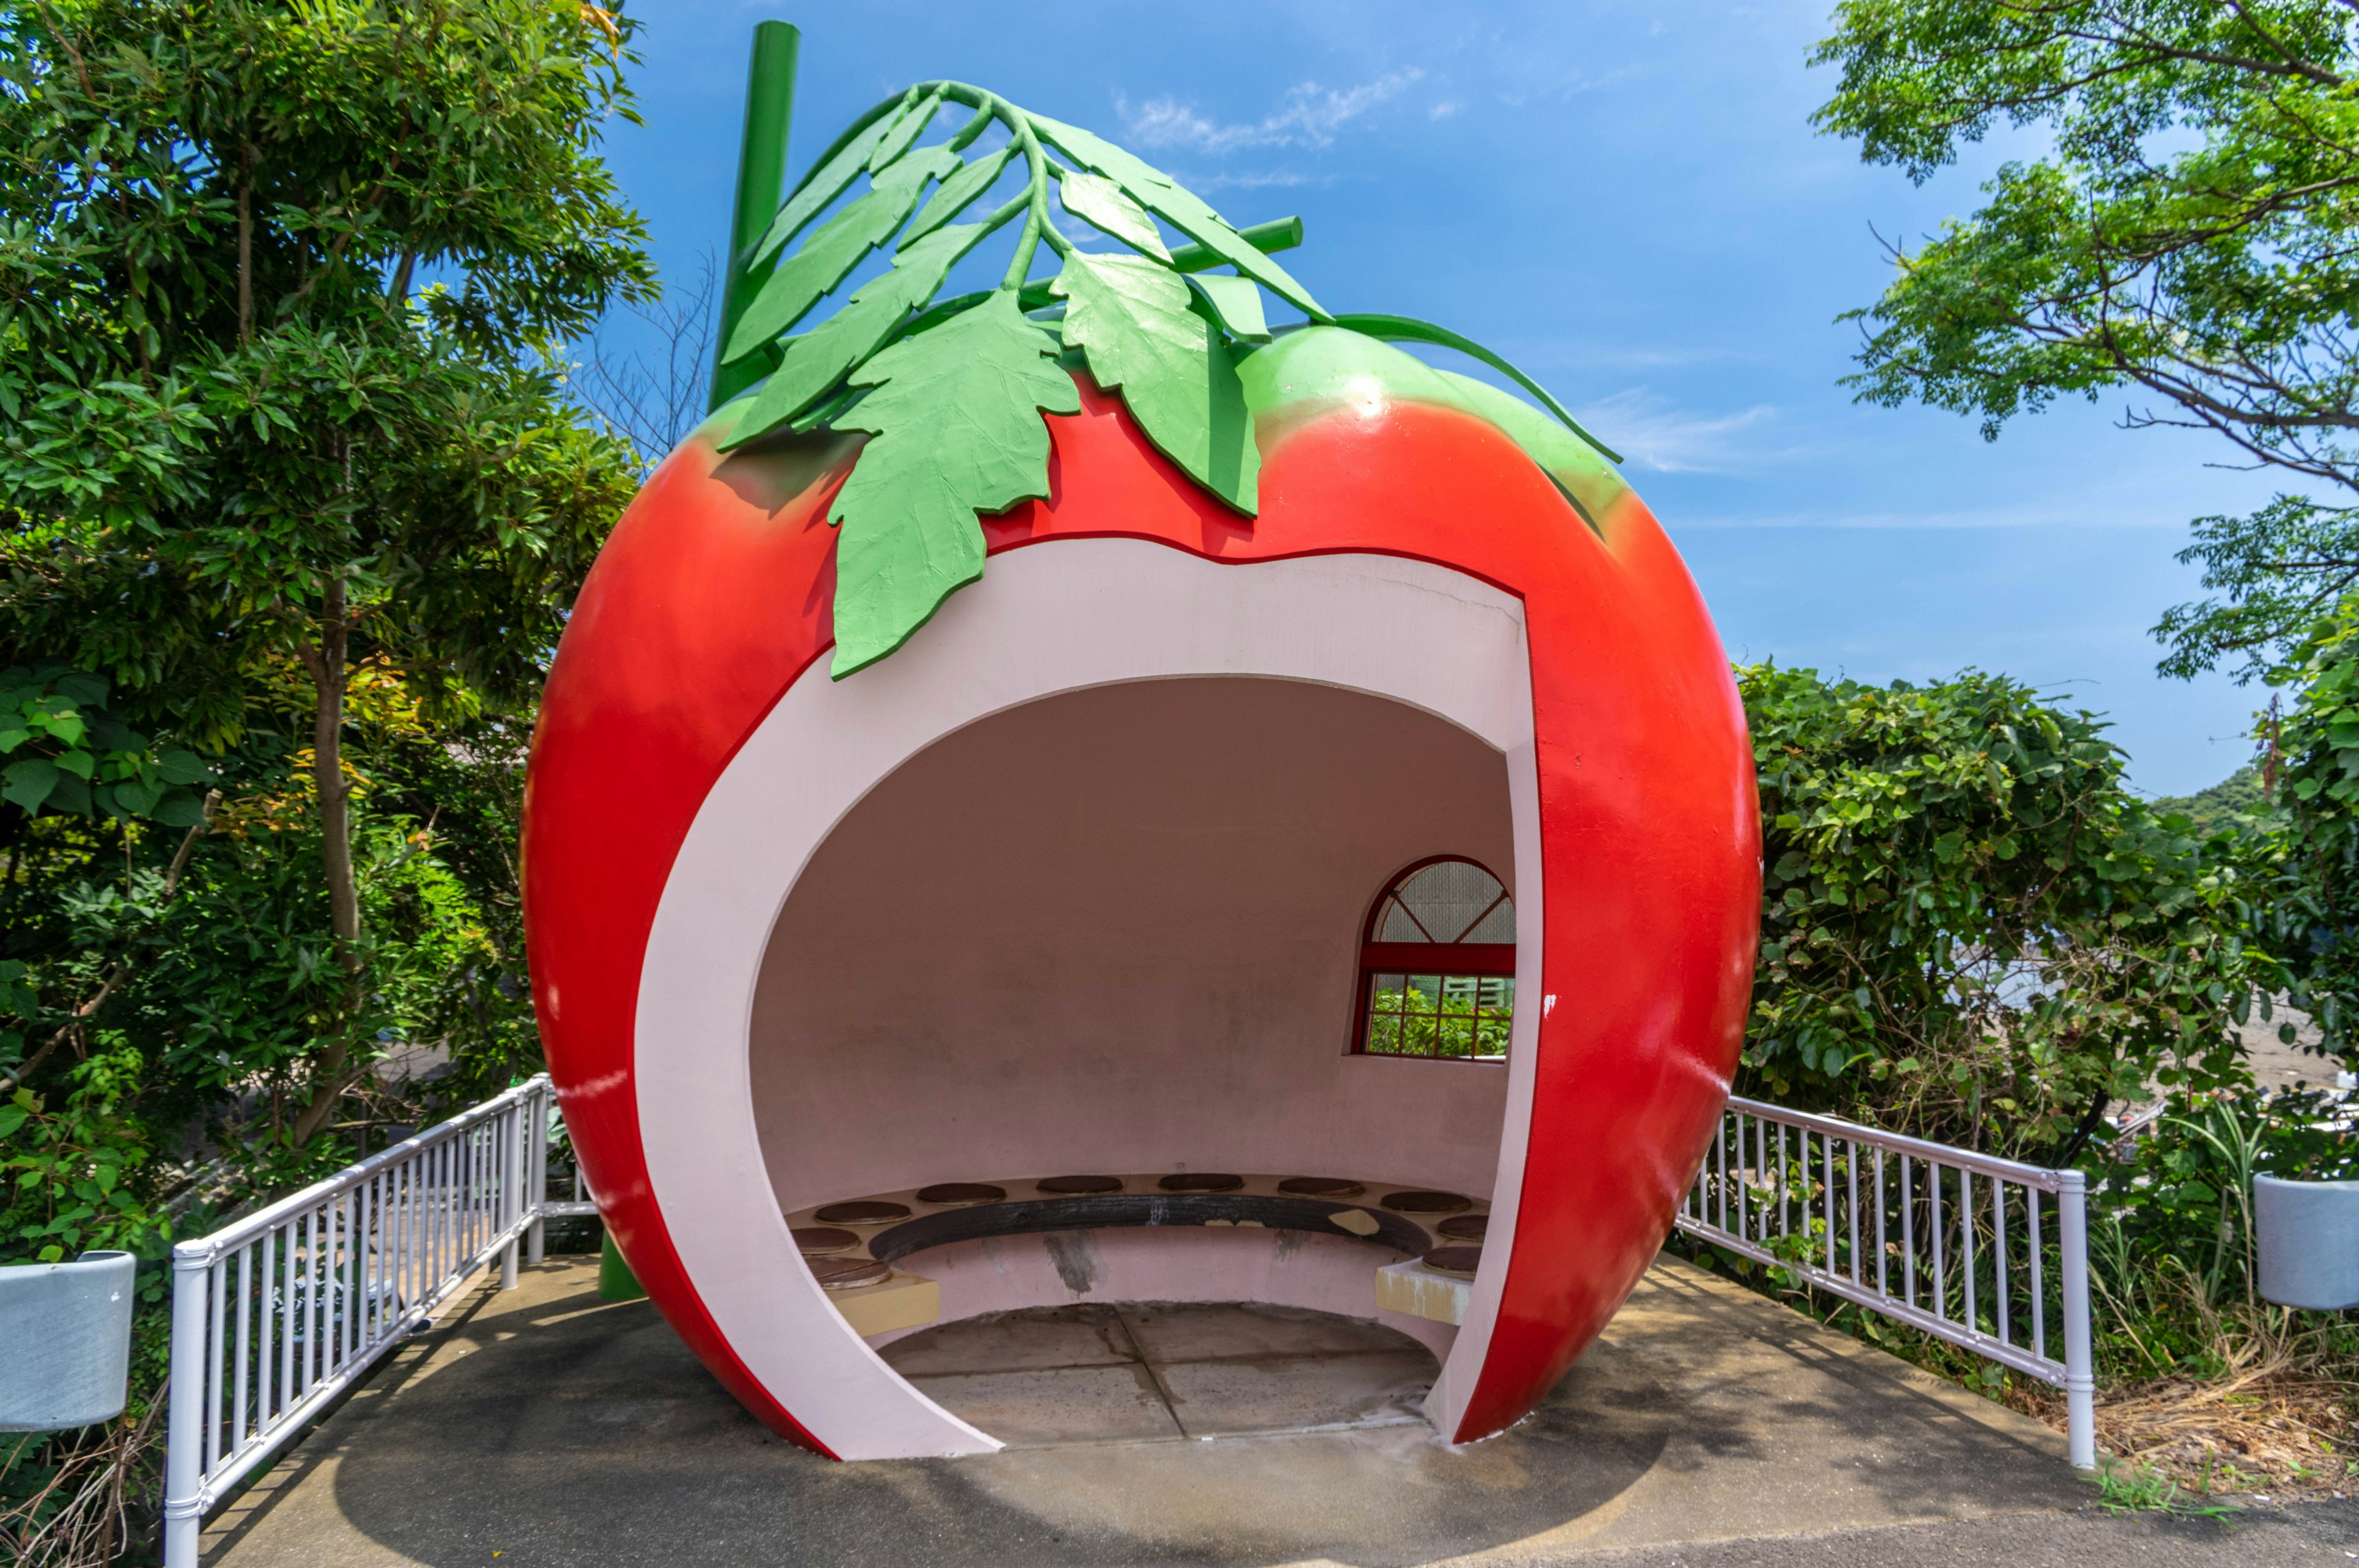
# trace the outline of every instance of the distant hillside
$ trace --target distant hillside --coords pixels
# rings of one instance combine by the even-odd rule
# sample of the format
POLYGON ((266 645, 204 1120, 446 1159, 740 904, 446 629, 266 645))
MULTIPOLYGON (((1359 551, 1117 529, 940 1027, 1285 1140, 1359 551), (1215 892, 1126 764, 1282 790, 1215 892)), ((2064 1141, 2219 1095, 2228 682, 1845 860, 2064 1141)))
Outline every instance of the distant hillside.
POLYGON ((2152 804, 2157 812, 2180 812, 2191 818, 2199 831, 2206 832, 2238 820, 2250 820, 2263 814, 2268 806, 2263 796, 2259 764, 2248 763, 2222 782, 2190 796, 2157 798, 2152 804))

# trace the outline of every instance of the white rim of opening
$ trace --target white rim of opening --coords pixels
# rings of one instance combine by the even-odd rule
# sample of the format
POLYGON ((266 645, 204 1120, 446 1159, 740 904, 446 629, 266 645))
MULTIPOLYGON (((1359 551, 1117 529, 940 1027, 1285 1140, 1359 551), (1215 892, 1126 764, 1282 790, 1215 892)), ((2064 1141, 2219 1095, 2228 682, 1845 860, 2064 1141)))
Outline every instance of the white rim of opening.
MULTIPOLYGON (((1430 563, 1360 553, 1225 565, 1148 541, 1091 538, 1032 546, 994 557, 984 581, 959 592, 900 652, 841 683, 815 660, 746 741, 701 806, 669 876, 646 947, 635 1024, 635 1082, 644 1152, 655 1201, 692 1288, 745 1368, 819 1443, 846 1460, 985 1453, 1002 1444, 921 1394, 850 1328, 801 1261, 772 1190, 752 1105, 749 1039, 756 988, 775 923, 805 865, 849 811, 896 769, 943 736, 996 713, 1066 691, 1131 681, 1224 676, 1293 679, 1387 697, 1447 719, 1506 755, 1515 841, 1519 996, 1538 996, 1543 903, 1528 654, 1520 600, 1475 579, 1430 563)), ((1486 1249, 1466 1318, 1427 1407, 1440 1432, 1453 1433, 1486 1354, 1512 1247, 1486 1249)), ((1493 1202, 1494 1233, 1513 1237, 1528 1132, 1539 1007, 1517 1007, 1511 1028, 1506 1111, 1493 1202)))

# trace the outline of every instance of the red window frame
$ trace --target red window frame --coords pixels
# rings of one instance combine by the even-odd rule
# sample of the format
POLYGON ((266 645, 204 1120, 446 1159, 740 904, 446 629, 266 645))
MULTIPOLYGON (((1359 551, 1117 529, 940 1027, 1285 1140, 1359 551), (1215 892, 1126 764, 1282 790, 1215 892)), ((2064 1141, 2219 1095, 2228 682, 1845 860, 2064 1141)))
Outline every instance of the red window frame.
POLYGON ((1390 876, 1372 903, 1363 923, 1349 1054, 1388 1060, 1462 1062, 1497 1065, 1500 1058, 1434 1056, 1367 1050, 1372 978, 1381 973, 1433 974, 1444 977, 1513 978, 1516 972, 1516 943, 1426 942, 1379 942, 1375 937, 1388 903, 1402 886, 1428 867, 1452 862, 1474 866, 1501 886, 1500 898, 1466 927, 1470 930, 1482 924, 1498 902, 1513 903, 1504 881, 1480 861, 1464 855, 1435 855, 1413 862, 1390 876))

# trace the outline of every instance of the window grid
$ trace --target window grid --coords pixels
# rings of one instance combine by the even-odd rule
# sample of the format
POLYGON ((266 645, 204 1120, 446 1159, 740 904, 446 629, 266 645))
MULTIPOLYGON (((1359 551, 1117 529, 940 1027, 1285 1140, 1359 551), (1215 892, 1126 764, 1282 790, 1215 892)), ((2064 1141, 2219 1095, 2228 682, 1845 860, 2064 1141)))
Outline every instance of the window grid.
POLYGON ((1515 981, 1508 977, 1375 972, 1366 976, 1365 1030, 1360 1047, 1365 1054, 1447 1059, 1504 1061, 1508 1044, 1515 981))

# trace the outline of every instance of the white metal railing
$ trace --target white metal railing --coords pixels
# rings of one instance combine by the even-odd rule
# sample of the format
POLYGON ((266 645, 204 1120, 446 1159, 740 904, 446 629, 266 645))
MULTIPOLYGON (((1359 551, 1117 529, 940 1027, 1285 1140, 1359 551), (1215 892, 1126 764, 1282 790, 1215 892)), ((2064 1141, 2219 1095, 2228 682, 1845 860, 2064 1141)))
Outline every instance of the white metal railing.
POLYGON ((164 1518, 166 1568, 196 1568, 202 1519, 245 1475, 274 1454, 496 1255, 504 1290, 516 1287, 518 1249, 540 1261, 553 1099, 545 1074, 212 1234, 175 1246, 164 1518))
POLYGON ((2094 1466, 2093 1389, 2083 1173, 2048 1169, 1734 1098, 1676 1221, 1680 1229, 1722 1249, 1790 1270, 1812 1285, 2066 1391, 2070 1460, 2081 1469, 2094 1466))

